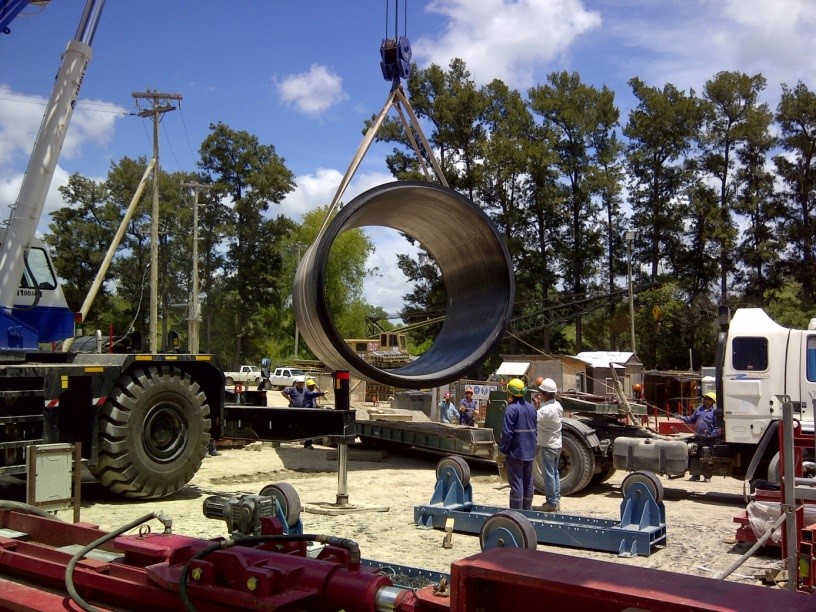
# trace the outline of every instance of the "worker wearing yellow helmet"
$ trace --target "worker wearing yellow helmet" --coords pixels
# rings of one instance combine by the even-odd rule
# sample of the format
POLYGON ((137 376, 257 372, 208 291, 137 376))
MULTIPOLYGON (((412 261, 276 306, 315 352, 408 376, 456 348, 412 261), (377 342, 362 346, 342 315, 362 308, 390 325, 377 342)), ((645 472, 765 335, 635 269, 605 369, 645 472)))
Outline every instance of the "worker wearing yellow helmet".
MULTIPOLYGON (((315 380, 311 378, 307 378, 305 381, 305 389, 303 390, 302 401, 302 408, 317 408, 318 406, 316 399, 325 395, 325 391, 320 391, 316 384, 315 380)), ((310 439, 306 439, 303 444, 304 448, 313 449, 313 441, 310 439)))
POLYGON ((536 427, 537 415, 535 407, 523 398, 527 392, 525 383, 521 379, 513 378, 507 384, 508 400, 504 415, 501 439, 499 449, 505 456, 505 461, 510 487, 509 508, 531 510, 534 492, 532 470, 536 449, 536 427))
MULTIPOLYGON (((690 415, 675 415, 683 422, 695 425, 695 437, 703 441, 708 441, 720 435, 721 431, 716 422, 716 401, 717 397, 715 391, 709 391, 702 395, 702 404, 690 415)), ((709 482, 713 472, 710 462, 702 463, 698 455, 692 458, 690 469, 690 481, 699 481, 702 474, 704 482, 709 482)))

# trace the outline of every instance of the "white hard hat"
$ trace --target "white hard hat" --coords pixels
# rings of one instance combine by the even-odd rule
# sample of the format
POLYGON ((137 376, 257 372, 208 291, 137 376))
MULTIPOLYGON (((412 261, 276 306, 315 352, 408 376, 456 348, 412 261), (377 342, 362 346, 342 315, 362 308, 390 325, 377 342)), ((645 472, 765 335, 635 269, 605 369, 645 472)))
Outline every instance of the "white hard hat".
POLYGON ((298 383, 304 383, 305 381, 305 376, 300 376, 296 378, 295 377, 294 382, 298 383))
POLYGON ((539 390, 549 393, 557 393, 557 388, 556 383, 550 378, 545 378, 539 386, 539 390))

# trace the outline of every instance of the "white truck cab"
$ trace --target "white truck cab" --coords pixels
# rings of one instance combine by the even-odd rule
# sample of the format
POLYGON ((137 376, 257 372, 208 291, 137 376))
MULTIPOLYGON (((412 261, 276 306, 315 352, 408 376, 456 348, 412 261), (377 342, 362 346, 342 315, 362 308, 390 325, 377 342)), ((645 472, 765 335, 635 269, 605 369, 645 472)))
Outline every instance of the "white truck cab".
POLYGON ((788 329, 777 324, 760 308, 743 308, 736 310, 728 328, 728 337, 723 361, 722 380, 722 397, 718 397, 718 403, 723 412, 725 438, 727 442, 757 444, 770 422, 781 417, 781 396, 788 396, 793 405, 794 417, 800 421, 805 431, 813 431, 816 402, 816 319, 812 320, 807 330, 788 329))

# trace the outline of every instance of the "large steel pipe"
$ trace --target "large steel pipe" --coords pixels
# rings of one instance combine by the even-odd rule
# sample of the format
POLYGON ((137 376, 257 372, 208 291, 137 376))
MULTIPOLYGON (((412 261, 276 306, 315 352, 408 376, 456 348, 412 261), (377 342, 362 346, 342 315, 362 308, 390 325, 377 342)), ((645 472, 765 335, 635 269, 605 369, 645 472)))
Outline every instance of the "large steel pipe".
POLYGON ((347 369, 363 379, 405 389, 419 389, 437 386, 458 379, 469 369, 483 360, 501 339, 506 329, 514 304, 514 277, 509 253, 493 222, 474 204, 456 191, 433 183, 406 181, 380 185, 358 196, 342 209, 301 260, 296 274, 293 291, 295 313, 301 335, 314 353, 327 367, 337 370, 347 369), (366 226, 389 227, 413 237, 424 247, 439 266, 447 294, 447 307, 441 330, 430 349, 410 364, 394 369, 377 369, 354 353, 335 328, 325 295, 327 258, 332 244, 342 232, 366 226))

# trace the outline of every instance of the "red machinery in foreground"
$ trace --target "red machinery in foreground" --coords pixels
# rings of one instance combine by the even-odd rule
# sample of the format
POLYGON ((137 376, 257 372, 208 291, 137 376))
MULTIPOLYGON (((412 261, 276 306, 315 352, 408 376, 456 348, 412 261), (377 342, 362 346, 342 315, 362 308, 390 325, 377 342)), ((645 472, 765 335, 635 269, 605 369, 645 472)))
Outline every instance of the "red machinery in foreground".
MULTIPOLYGON (((804 593, 777 590, 518 548, 493 548, 452 564, 449 585, 444 580, 419 588, 402 587, 361 560, 357 544, 341 537, 300 534, 277 515, 260 516, 256 535, 234 535, 229 539, 204 540, 171 533, 169 518, 158 516, 165 524, 164 532, 153 532, 144 524, 137 535, 116 535, 135 528, 136 522, 108 534, 88 524, 71 524, 12 510, 0 510, 0 610, 30 611, 101 610, 245 610, 376 611, 484 611, 521 609, 538 600, 552 609, 620 610, 630 608, 658 610, 816 610, 816 601, 804 593), (307 540, 326 544, 315 559, 307 554, 307 540)), ((236 525, 246 518, 241 504, 223 511, 221 516, 236 525)))

